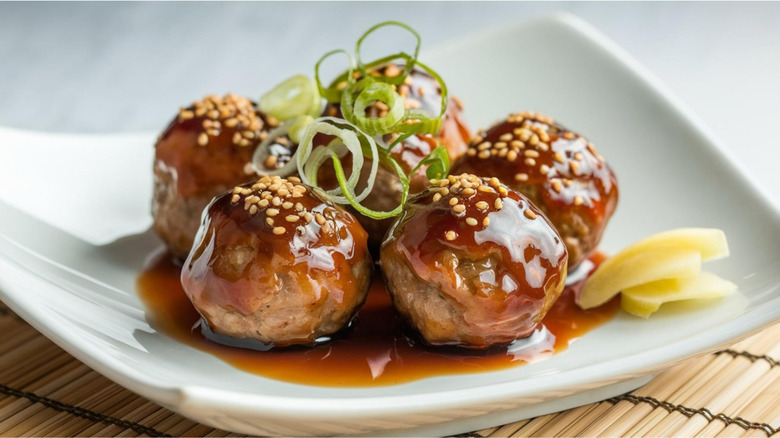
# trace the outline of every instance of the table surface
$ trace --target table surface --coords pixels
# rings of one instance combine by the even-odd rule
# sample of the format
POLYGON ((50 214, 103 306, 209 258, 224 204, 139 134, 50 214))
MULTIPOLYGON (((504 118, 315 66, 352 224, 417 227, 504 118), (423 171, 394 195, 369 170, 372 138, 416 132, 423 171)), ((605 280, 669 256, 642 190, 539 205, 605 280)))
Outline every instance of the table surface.
POLYGON ((293 72, 310 73, 312 60, 331 48, 349 46, 369 23, 390 19, 403 20, 421 31, 426 48, 446 40, 557 11, 567 11, 587 20, 631 53, 682 98, 770 194, 774 201, 780 204, 780 172, 775 171, 780 154, 776 139, 764 132, 780 123, 780 25, 780 3, 421 3, 209 3, 52 4, 0 3, 0 91, 5 103, 0 106, 0 126, 49 131, 86 132, 156 131, 162 128, 175 109, 207 93, 232 91, 256 96, 293 72))

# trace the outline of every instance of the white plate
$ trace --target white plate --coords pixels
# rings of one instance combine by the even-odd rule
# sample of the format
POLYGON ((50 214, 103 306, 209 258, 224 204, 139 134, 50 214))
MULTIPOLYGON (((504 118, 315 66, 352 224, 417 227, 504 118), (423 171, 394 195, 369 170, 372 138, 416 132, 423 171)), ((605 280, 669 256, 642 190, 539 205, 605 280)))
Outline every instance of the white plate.
MULTIPOLYGON (((87 243, 107 239, 87 232, 101 224, 102 199, 120 199, 119 205, 145 205, 149 200, 148 184, 94 184, 95 189, 76 193, 83 216, 63 224, 51 218, 68 207, 67 196, 38 183, 37 190, 15 186, 30 196, 9 200, 10 188, 0 192, 0 261, 0 298, 36 328, 85 363, 127 388, 197 421, 246 434, 296 434, 405 433, 442 435, 466 431, 563 409, 622 393, 647 381, 652 374, 680 360, 743 337, 780 318, 780 215, 706 132, 660 84, 617 47, 587 25, 568 16, 556 16, 519 24, 490 34, 464 39, 429 52, 424 58, 444 74, 450 87, 463 99, 472 127, 484 126, 514 110, 532 109, 552 114, 568 126, 592 138, 619 176, 622 200, 602 245, 608 253, 654 231, 683 226, 719 227, 726 231, 733 251, 730 258, 707 267, 739 285, 740 293, 705 309, 686 312, 663 311, 646 322, 623 314, 576 342, 569 350, 543 362, 496 372, 429 378, 390 387, 340 389, 290 384, 241 372, 212 356, 177 342, 150 328, 135 290, 135 277, 145 258, 159 243, 149 232, 125 237, 103 247, 87 243), (40 214, 40 202, 50 203, 49 217, 40 214)), ((89 165, 117 167, 123 181, 151 181, 150 165, 135 167, 132 154, 147 154, 150 164, 152 135, 135 148, 112 147, 112 157, 89 165)), ((66 173, 50 180, 64 187, 81 187, 89 175, 66 173)), ((127 234, 149 216, 143 211, 129 214, 127 234)))

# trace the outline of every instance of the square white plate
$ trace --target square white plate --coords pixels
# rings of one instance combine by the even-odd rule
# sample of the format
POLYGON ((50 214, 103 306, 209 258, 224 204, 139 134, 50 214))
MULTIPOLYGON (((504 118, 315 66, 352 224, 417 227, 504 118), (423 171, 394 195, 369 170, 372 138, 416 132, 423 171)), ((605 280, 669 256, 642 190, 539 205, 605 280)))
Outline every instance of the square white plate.
POLYGON ((150 232, 132 234, 149 220, 146 208, 122 212, 123 229, 101 226, 116 215, 116 206, 149 205, 153 135, 117 136, 115 146, 108 136, 64 139, 85 166, 79 171, 52 168, 45 174, 13 173, 12 169, 34 168, 40 155, 23 153, 18 146, 50 148, 59 138, 0 130, 0 143, 15 159, 0 166, 0 298, 27 321, 80 360, 127 388, 197 421, 225 429, 252 434, 299 434, 404 433, 441 435, 467 431, 563 409, 626 392, 649 380, 653 373, 686 357, 712 350, 780 319, 780 214, 735 165, 709 135, 662 86, 616 46, 587 25, 569 16, 555 16, 522 23, 485 35, 466 38, 428 52, 423 58, 444 75, 451 90, 466 102, 466 114, 473 128, 483 127, 513 111, 531 109, 547 113, 590 138, 611 163, 620 181, 621 201, 601 246, 609 253, 654 231, 683 226, 717 227, 726 231, 733 255, 706 268, 738 284, 740 293, 704 309, 685 312, 663 311, 646 321, 621 314, 549 360, 496 372, 429 378, 395 386, 341 389, 290 384, 244 373, 212 356, 172 340, 149 326, 134 284, 145 257, 160 244, 150 232), (109 185, 87 170, 96 165, 116 169, 109 185), (112 154, 85 155, 97 141, 112 154))

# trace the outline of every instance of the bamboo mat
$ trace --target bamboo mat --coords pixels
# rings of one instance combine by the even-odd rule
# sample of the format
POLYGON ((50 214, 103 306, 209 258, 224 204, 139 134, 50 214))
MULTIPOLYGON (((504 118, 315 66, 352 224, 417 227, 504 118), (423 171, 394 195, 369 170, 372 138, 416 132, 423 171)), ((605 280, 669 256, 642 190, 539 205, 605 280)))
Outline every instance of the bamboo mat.
MULTIPOLYGON (((725 350, 689 360, 663 373, 642 388, 615 398, 565 411, 471 433, 464 436, 606 436, 757 437, 780 436, 780 323, 725 350)), ((142 398, 110 381, 73 358, 40 334, 0 303, 0 436, 238 436, 198 424, 142 398)))

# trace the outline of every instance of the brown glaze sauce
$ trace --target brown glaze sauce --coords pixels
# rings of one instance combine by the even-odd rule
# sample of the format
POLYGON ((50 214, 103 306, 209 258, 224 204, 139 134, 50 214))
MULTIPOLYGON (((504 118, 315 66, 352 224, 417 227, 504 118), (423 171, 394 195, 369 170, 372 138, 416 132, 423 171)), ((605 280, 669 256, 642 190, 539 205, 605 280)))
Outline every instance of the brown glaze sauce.
MULTIPOLYGON (((168 252, 160 252, 153 257, 141 273, 137 281, 138 292, 148 309, 148 318, 154 327, 175 339, 193 347, 209 353, 246 372, 292 383, 336 387, 357 387, 393 385, 433 376, 483 372, 503 369, 543 359, 567 349, 570 344, 586 333, 611 319, 618 309, 619 301, 613 300, 598 308, 583 311, 574 302, 576 293, 581 289, 583 282, 568 286, 541 323, 555 338, 549 337, 550 342, 524 348, 520 346, 480 352, 422 346, 405 328, 392 304, 383 284, 377 275, 367 299, 352 328, 329 343, 314 347, 277 350, 262 352, 224 346, 207 340, 197 327, 200 317, 185 295, 180 282, 180 269, 168 252)), ((605 259, 602 254, 591 255, 592 270, 605 259)))

